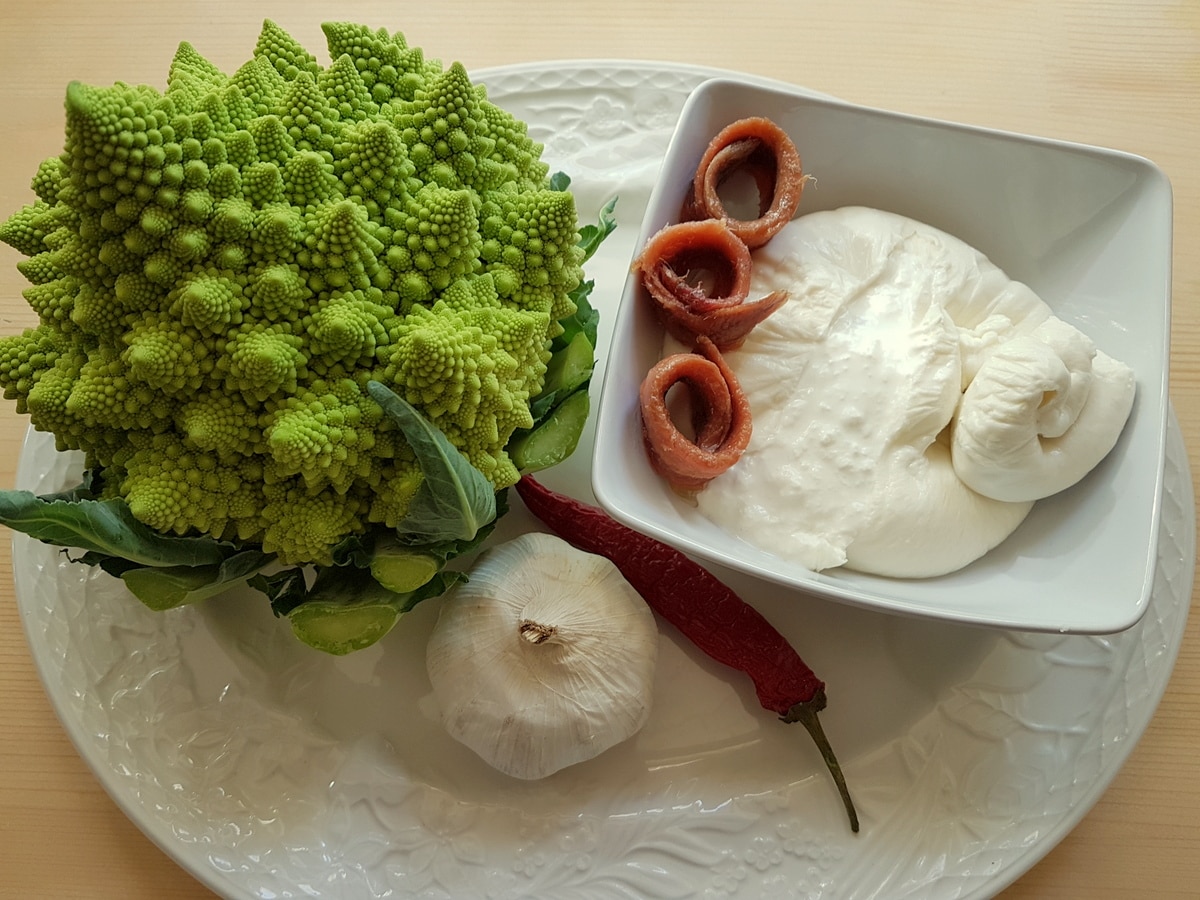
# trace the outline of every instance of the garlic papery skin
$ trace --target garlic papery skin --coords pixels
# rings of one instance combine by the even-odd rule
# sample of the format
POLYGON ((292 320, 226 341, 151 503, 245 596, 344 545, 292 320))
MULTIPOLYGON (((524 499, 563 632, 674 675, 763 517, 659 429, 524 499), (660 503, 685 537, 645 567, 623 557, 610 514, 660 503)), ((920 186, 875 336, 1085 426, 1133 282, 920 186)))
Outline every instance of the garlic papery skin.
POLYGON ((427 646, 427 670, 446 731, 496 769, 517 779, 538 779, 595 756, 639 732, 650 714, 658 645, 658 626, 648 605, 608 559, 578 550, 552 534, 529 533, 485 550, 471 569, 468 580, 447 594, 427 646))

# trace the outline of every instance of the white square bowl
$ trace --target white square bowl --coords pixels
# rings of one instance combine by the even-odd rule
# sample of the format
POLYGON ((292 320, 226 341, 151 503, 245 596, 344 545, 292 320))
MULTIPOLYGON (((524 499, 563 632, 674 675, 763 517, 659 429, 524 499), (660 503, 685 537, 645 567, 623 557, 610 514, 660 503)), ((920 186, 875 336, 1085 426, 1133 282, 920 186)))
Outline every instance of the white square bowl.
POLYGON ((705 518, 650 469, 642 442, 637 396, 639 383, 661 354, 663 336, 637 277, 628 277, 616 317, 597 415, 591 486, 599 502, 614 518, 699 558, 743 571, 789 588, 872 609, 1024 631, 1101 634, 1122 631, 1138 621, 1148 605, 1153 579, 1163 483, 1170 331, 1172 200, 1169 182, 1156 165, 1127 153, 904 115, 720 77, 700 85, 685 104, 646 210, 635 252, 676 216, 705 147, 723 126, 745 116, 766 116, 789 132, 814 183, 805 190, 798 215, 850 205, 875 207, 925 222, 975 246, 1010 276, 1029 285, 1062 318, 1082 329, 1103 351, 1133 367, 1138 387, 1134 407, 1120 440, 1109 456, 1078 485, 1038 503, 1008 540, 968 567, 947 575, 922 579, 895 579, 836 569, 818 573, 742 541, 705 518))

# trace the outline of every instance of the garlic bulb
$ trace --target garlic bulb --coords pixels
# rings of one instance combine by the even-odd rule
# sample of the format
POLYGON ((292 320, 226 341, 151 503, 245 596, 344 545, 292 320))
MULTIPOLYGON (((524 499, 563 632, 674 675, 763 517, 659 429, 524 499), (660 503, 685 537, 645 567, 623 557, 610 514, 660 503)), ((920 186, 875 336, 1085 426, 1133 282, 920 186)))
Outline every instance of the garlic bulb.
POLYGON ((537 779, 595 756, 637 733, 649 716, 658 645, 657 627, 652 611, 608 559, 578 550, 549 533, 529 533, 484 551, 472 569, 468 580, 447 596, 427 646, 427 670, 446 730, 496 769, 520 779, 537 779))

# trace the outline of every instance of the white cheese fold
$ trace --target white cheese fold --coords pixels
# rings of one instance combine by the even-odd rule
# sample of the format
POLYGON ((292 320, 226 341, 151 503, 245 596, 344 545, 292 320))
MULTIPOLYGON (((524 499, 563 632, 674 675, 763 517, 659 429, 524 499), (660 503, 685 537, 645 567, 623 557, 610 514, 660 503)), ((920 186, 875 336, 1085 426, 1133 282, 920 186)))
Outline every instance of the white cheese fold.
POLYGON ((755 255, 751 296, 787 289, 791 298, 726 357, 746 391, 754 418, 751 442, 739 462, 697 495, 699 511, 733 535, 816 570, 840 566, 896 577, 933 577, 963 567, 1004 540, 1022 522, 1035 500, 1077 481, 1109 451, 1123 427, 1132 399, 1132 372, 1097 352, 1087 337, 1057 318, 1030 288, 1009 278, 978 251, 938 229, 885 211, 852 207, 800 216, 755 255), (1015 426, 1012 413, 1016 395, 1022 396, 1032 431, 1015 426), (1022 362, 1021 348, 1047 365, 1022 362))

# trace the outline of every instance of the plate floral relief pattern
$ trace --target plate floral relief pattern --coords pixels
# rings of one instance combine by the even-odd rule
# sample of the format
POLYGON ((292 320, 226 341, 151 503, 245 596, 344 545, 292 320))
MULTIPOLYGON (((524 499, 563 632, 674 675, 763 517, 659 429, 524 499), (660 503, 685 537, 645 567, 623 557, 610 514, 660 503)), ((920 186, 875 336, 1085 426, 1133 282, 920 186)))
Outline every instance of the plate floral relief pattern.
MULTIPOLYGON (((303 649, 253 594, 235 595, 165 614, 148 612, 116 583, 19 534, 13 539, 17 594, 34 659, 67 732, 113 798, 156 843, 210 888, 230 898, 615 898, 954 898, 991 896, 1024 872, 1072 828, 1112 779, 1149 720, 1173 666, 1189 607, 1195 550, 1193 495, 1183 439, 1172 419, 1156 580, 1149 613, 1129 632, 1103 637, 970 632, 975 652, 962 672, 931 676, 927 699, 899 730, 860 741, 843 761, 862 816, 863 832, 851 835, 819 764, 792 733, 789 746, 730 694, 710 730, 672 743, 677 696, 695 699, 725 682, 669 640, 655 714, 669 723, 640 743, 535 785, 513 786, 440 743, 420 654, 431 613, 420 606, 384 644, 339 661, 303 649)), ((529 122, 553 167, 569 171, 583 216, 617 195, 620 227, 596 261, 597 296, 618 296, 639 218, 680 108, 693 86, 716 72, 693 67, 632 63, 564 63, 478 72, 492 97, 529 122)), ((71 482, 78 460, 31 432, 22 456, 17 486, 44 492, 71 482)), ((866 728, 865 714, 835 720, 844 733, 866 728)), ((862 612, 832 610, 826 620, 869 621, 862 612)), ((591 447, 581 446, 569 465, 585 466, 591 447)), ((837 678, 854 671, 852 653, 837 678)))

